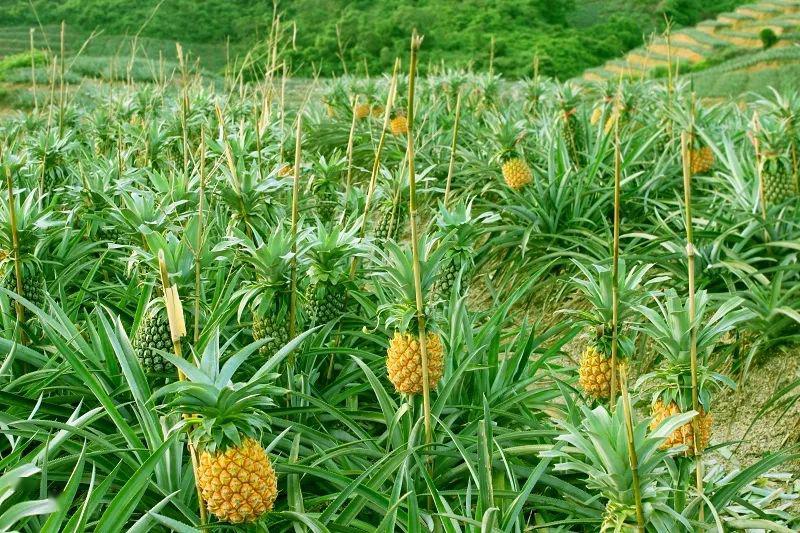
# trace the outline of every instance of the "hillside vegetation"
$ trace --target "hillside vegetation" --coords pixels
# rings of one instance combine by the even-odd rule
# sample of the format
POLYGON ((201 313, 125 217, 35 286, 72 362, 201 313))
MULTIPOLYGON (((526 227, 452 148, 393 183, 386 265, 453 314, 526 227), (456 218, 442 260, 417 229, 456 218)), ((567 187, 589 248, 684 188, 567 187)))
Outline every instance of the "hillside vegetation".
MULTIPOLYGON (((439 0, 376 2, 361 0, 296 0, 277 4, 285 25, 296 25, 296 39, 288 55, 295 74, 307 76, 318 71, 324 76, 343 74, 346 65, 373 73, 390 69, 394 58, 406 54, 404 38, 414 26, 426 36, 427 64, 487 69, 490 63, 491 38, 495 39, 493 68, 509 78, 530 75, 534 56, 539 55, 541 74, 567 79, 640 45, 648 34, 661 31, 666 16, 679 25, 691 25, 744 2, 737 0, 717 1, 711 6, 699 0, 616 0, 603 2, 591 0, 527 0, 494 3, 489 6, 478 0, 453 1, 439 0)), ((239 0, 168 0, 159 6, 158 0, 32 0, 4 0, 0 55, 17 52, 28 47, 27 29, 41 24, 54 25, 66 20, 73 38, 86 36, 91 30, 102 29, 106 37, 137 34, 159 40, 165 54, 174 54, 173 40, 216 46, 216 50, 201 50, 200 54, 206 66, 217 70, 225 56, 225 44, 230 38, 232 54, 242 53, 256 43, 264 41, 273 15, 271 3, 239 0)), ((55 46, 57 39, 50 38, 46 44, 55 46)))

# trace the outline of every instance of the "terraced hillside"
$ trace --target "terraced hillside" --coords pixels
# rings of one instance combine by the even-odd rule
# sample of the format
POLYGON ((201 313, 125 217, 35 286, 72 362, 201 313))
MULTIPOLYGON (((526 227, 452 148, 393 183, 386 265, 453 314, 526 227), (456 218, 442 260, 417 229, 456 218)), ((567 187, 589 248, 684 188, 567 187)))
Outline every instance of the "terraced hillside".
POLYGON ((655 69, 678 63, 689 65, 701 62, 722 50, 756 50, 763 47, 759 35, 764 28, 770 28, 781 38, 775 46, 780 47, 790 46, 795 40, 795 35, 800 26, 800 0, 766 0, 738 7, 734 12, 720 14, 715 20, 704 21, 693 28, 682 29, 672 33, 669 40, 663 37, 656 38, 646 46, 632 50, 623 58, 610 61, 603 66, 587 70, 582 77, 589 82, 621 77, 647 77, 655 69))

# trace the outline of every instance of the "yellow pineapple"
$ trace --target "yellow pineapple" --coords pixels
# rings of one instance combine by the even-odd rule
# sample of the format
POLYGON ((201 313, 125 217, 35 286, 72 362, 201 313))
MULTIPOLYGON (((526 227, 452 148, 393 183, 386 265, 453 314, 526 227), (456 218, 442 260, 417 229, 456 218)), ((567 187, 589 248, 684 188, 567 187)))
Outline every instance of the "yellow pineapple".
POLYGON ((190 433, 190 443, 197 451, 199 460, 195 472, 197 485, 204 504, 210 513, 220 520, 233 523, 254 522, 272 509, 278 492, 276 474, 271 461, 260 441, 260 435, 269 418, 263 408, 274 404, 266 394, 283 394, 283 390, 265 383, 266 379, 275 378, 267 372, 256 371, 248 382, 231 383, 229 376, 226 382, 220 375, 232 376, 252 352, 245 356, 242 351, 223 358, 226 362, 224 369, 220 372, 220 346, 226 346, 216 338, 209 341, 197 365, 181 358, 167 356, 188 378, 176 384, 175 398, 171 403, 173 411, 199 420, 190 433))
POLYGON ((232 446, 223 451, 208 452, 204 451, 199 455, 198 482, 204 500, 209 511, 221 520, 233 523, 250 522, 254 521, 272 508, 277 495, 277 479, 269 457, 260 443, 253 439, 246 439, 238 446, 232 446))
POLYGON ((584 352, 580 362, 579 371, 579 384, 586 394, 598 399, 610 397, 612 368, 611 359, 600 351, 594 345, 589 345, 584 352))
POLYGON ((712 169, 715 161, 714 154, 711 148, 706 146, 700 148, 689 150, 690 168, 691 175, 704 174, 712 169))
MULTIPOLYGON (((693 422, 689 422, 677 428, 665 441, 661 446, 663 450, 683 445, 687 447, 685 455, 694 455, 693 422)), ((652 431, 658 428, 665 419, 682 413, 677 403, 673 401, 668 404, 659 399, 651 407, 652 419, 649 426, 652 431)), ((710 413, 706 413, 701 407, 700 412, 697 416, 696 424, 700 435, 697 444, 697 452, 702 452, 709 444, 712 432, 713 417, 710 413)))
MULTIPOLYGON (((390 343, 387 353, 387 368, 388 376, 397 392, 408 394, 417 394, 423 392, 421 349, 418 336, 407 332, 403 333, 395 332, 394 336, 390 343)), ((428 375, 431 389, 435 389, 444 369, 443 348, 440 336, 429 331, 426 337, 426 344, 428 363, 428 375)))
POLYGON ((505 161, 502 166, 502 175, 507 185, 514 190, 520 190, 532 181, 532 173, 530 168, 526 162, 520 158, 512 158, 505 161))
POLYGON ((402 114, 397 114, 390 122, 390 130, 393 135, 406 135, 408 131, 408 122, 406 116, 402 114))
POLYGON ((356 118, 360 120, 366 118, 370 115, 371 109, 369 103, 362 102, 357 104, 354 108, 354 112, 356 116, 356 118))

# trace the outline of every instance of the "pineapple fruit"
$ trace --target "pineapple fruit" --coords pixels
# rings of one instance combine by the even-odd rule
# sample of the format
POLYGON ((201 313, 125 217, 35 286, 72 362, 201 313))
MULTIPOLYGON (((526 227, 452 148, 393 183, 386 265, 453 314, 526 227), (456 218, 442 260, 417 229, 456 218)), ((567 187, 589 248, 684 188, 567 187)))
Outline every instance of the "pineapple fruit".
POLYGON ((360 240, 355 237, 357 227, 345 232, 335 226, 330 229, 318 222, 316 231, 311 237, 311 241, 308 246, 309 276, 310 282, 305 291, 306 314, 311 324, 318 325, 330 322, 340 317, 345 311, 349 280, 348 271, 350 259, 360 253, 360 240))
POLYGON ((160 352, 171 352, 173 345, 166 311, 159 301, 155 301, 148 305, 145 311, 145 315, 137 330, 132 342, 134 353, 142 368, 146 374, 165 374, 172 366, 165 360, 160 352))
POLYGON ((289 341, 289 306, 291 285, 292 238, 290 232, 282 225, 277 225, 265 239, 257 235, 252 239, 246 234, 236 229, 235 234, 239 241, 243 252, 241 261, 251 267, 255 274, 254 279, 248 281, 237 295, 241 296, 240 313, 249 305, 253 316, 252 335, 254 340, 269 339, 258 350, 263 357, 271 357, 289 341))
POLYGON ((494 136, 494 141, 497 151, 494 159, 500 162, 502 176, 506 184, 513 190, 520 190, 532 182, 533 178, 531 169, 523 156, 519 143, 525 134, 524 126, 522 122, 513 123, 509 117, 501 116, 496 118, 494 122, 490 123, 494 136))
POLYGON ((440 204, 436 220, 436 238, 439 245, 445 247, 445 253, 440 263, 438 272, 431 288, 431 301, 449 301, 458 277, 463 273, 464 279, 468 279, 473 266, 474 244, 483 231, 482 225, 499 220, 499 216, 491 212, 484 213, 476 217, 472 217, 472 202, 460 202, 451 209, 446 208, 444 204, 440 204))
MULTIPOLYGON (((388 344, 386 363, 387 376, 397 392, 404 394, 418 394, 423 392, 424 383, 421 338, 416 310, 416 290, 414 280, 413 259, 410 244, 402 248, 393 241, 387 241, 384 249, 379 251, 381 268, 374 273, 380 279, 376 284, 384 301, 378 308, 378 316, 386 316, 385 322, 387 329, 394 329, 394 333, 388 344)), ((435 328, 437 308, 429 303, 423 310, 426 324, 425 343, 427 362, 428 384, 430 389, 435 389, 444 372, 445 352, 441 337, 435 328)), ((423 240, 420 244, 420 253, 425 255, 419 258, 421 288, 424 299, 430 292, 445 248, 440 246, 434 250, 423 240)))
POLYGON ((397 240, 400 233, 400 228, 403 224, 405 211, 402 204, 397 204, 389 201, 379 209, 379 220, 376 226, 374 234, 375 239, 380 242, 384 241, 388 239, 397 240))
POLYGON ((705 174, 709 172, 713 167, 715 160, 714 154, 711 148, 706 146, 689 150, 690 168, 691 175, 705 174))
MULTIPOLYGON (((581 313, 584 325, 594 328, 594 337, 585 349, 580 360, 578 371, 580 388, 589 396, 596 399, 605 399, 611 396, 612 370, 612 333, 613 303, 612 299, 613 273, 610 266, 596 265, 590 268, 576 262, 583 275, 572 280, 590 304, 590 310, 581 313)), ((635 267, 628 270, 626 263, 622 258, 619 263, 618 284, 618 354, 619 362, 623 362, 633 351, 633 344, 626 331, 627 323, 631 318, 632 309, 641 299, 639 289, 643 279, 650 266, 635 267)))
MULTIPOLYGON (((27 273, 23 273, 23 280, 21 296, 28 300, 34 305, 40 308, 44 308, 45 302, 46 288, 41 275, 37 275, 32 272, 27 273)), ((17 293, 17 281, 13 266, 9 270, 4 279, 3 284, 4 288, 14 293, 17 293)))
MULTIPOLYGON (((217 337, 208 343, 199 362, 193 364, 185 359, 169 356, 170 360, 184 372, 188 379, 175 384, 175 398, 169 405, 173 412, 198 418, 200 423, 194 425, 189 437, 191 445, 197 450, 199 460, 196 469, 196 482, 205 507, 219 520, 232 523, 248 523, 256 521, 273 508, 278 493, 277 478, 270 458, 261 443, 260 435, 269 420, 264 408, 275 404, 268 395, 284 394, 284 390, 265 383, 276 375, 257 370, 247 382, 235 382, 220 380, 220 345, 225 346, 217 337)), ((226 375, 233 376, 246 359, 237 353, 224 358, 226 375)))
MULTIPOLYGON (((687 446, 687 454, 693 453, 694 447, 694 431, 692 422, 688 422, 678 428, 666 439, 662 445, 663 450, 682 445, 687 446)), ((666 405, 662 400, 657 400, 651 407, 651 412, 652 418, 649 429, 654 430, 660 426, 666 418, 678 415, 682 412, 676 402, 673 401, 666 405)), ((698 451, 702 451, 708 446, 711 436, 713 420, 711 413, 707 413, 701 408, 700 412, 697 416, 696 424, 698 429, 699 437, 697 444, 698 451)))
POLYGON ((559 109, 559 116, 561 123, 564 139, 570 158, 575 165, 581 165, 583 154, 583 142, 584 138, 583 127, 578 113, 579 95, 578 91, 569 85, 564 85, 558 92, 557 97, 559 109))
POLYGON ((390 124, 390 130, 392 134, 397 136, 406 135, 408 131, 408 122, 406 117, 404 114, 398 113, 395 117, 391 119, 390 124))
POLYGON ((792 161, 790 147, 785 137, 783 128, 780 123, 776 123, 771 120, 764 120, 763 127, 759 132, 759 136, 762 159, 761 163, 762 199, 766 204, 775 204, 783 202, 798 194, 796 178, 793 174, 792 161))
MULTIPOLYGON (((407 332, 396 332, 391 340, 387 352, 386 364, 388 377, 397 392, 407 394, 420 394, 423 390, 422 359, 421 348, 418 335, 407 332)), ((426 338, 426 347, 428 362, 428 376, 431 389, 435 389, 443 374, 444 366, 444 352, 440 335, 428 331, 426 338)))
POLYGON ((676 415, 687 415, 689 420, 672 429, 662 445, 665 449, 685 445, 684 455, 690 456, 703 451, 711 440, 713 419, 710 411, 712 387, 722 384, 731 384, 724 377, 709 370, 706 364, 706 359, 724 334, 734 329, 736 325, 752 317, 752 312, 741 307, 742 299, 737 297, 730 298, 712 314, 709 310, 709 297, 706 291, 698 291, 695 297, 696 309, 694 320, 690 319, 689 304, 671 288, 659 303, 659 311, 647 310, 645 315, 649 322, 642 329, 650 338, 663 360, 655 371, 640 378, 640 382, 653 391, 651 406, 652 419, 650 426, 652 430, 658 430, 668 420, 673 420, 676 415), (698 406, 697 412, 693 411, 691 360, 692 330, 696 331, 698 406), (695 416, 693 421, 689 413, 695 416))
POLYGON ((357 119, 362 120, 370 116, 371 112, 371 107, 368 103, 360 102, 355 105, 354 110, 357 119))

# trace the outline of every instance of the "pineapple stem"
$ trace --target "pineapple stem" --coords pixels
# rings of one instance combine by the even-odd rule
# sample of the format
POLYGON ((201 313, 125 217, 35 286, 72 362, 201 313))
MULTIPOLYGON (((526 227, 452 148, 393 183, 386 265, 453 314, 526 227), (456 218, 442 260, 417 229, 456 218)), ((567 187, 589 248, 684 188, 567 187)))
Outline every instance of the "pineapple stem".
POLYGON ((635 446, 633 423, 632 410, 627 384, 627 371, 624 366, 620 368, 620 388, 626 427, 627 445, 631 469, 634 498, 635 502, 638 531, 645 532, 645 520, 643 508, 638 466, 638 458, 635 446))
MULTIPOLYGON (((693 233, 691 203, 691 173, 690 168, 689 145, 692 134, 691 130, 682 132, 681 139, 681 149, 683 168, 684 190, 684 206, 687 243, 689 307, 688 311, 691 330, 690 353, 692 406, 694 411, 700 413, 698 387, 697 329, 695 323, 696 310, 695 305, 695 251, 693 241, 693 233)), ((703 469, 701 451, 698 446, 699 436, 699 427, 697 415, 691 421, 694 438, 692 443, 695 460, 696 488, 699 495, 703 495, 703 469)), ((701 520, 703 515, 703 508, 701 505, 700 512, 701 520)))
POLYGON ((35 69, 35 60, 34 37, 35 29, 30 27, 29 32, 30 53, 31 57, 31 76, 32 92, 34 103, 34 113, 38 113, 38 102, 37 89, 35 69))
POLYGON ((424 301, 422 292, 421 273, 418 244, 419 240, 416 218, 417 213, 416 196, 416 186, 414 156, 414 144, 413 129, 415 117, 414 98, 416 71, 418 60, 418 51, 422 42, 422 37, 413 29, 411 40, 408 95, 407 155, 409 172, 409 201, 411 240, 415 294, 422 372, 424 422, 425 432, 425 442, 428 446, 432 441, 430 402, 430 391, 425 313, 424 312, 424 301))
POLYGON ((198 230, 195 254, 195 285, 194 308, 194 342, 198 342, 200 330, 199 326, 200 314, 201 271, 201 262, 203 239, 203 218, 205 187, 205 153, 206 149, 205 140, 205 128, 201 129, 200 148, 200 176, 198 206, 198 230))
MULTIPOLYGON (((15 200, 15 195, 13 187, 13 182, 10 165, 6 165, 6 184, 8 192, 8 198, 9 220, 11 227, 11 231, 17 294, 23 295, 23 278, 22 267, 20 259, 19 242, 18 230, 16 221, 15 200)), ((21 326, 25 321, 25 312, 24 307, 20 301, 16 299, 15 306, 18 320, 21 326)), ((27 340, 25 332, 22 328, 20 331, 20 342, 27 345, 27 340)), ((2 152, 0 149, 0 162, 2 159, 2 152)))
POLYGON ((460 120, 461 101, 462 93, 460 88, 457 93, 453 134, 451 144, 450 157, 444 197, 444 202, 445 208, 447 208, 450 195, 452 178, 454 172, 457 137, 459 128, 460 120))

